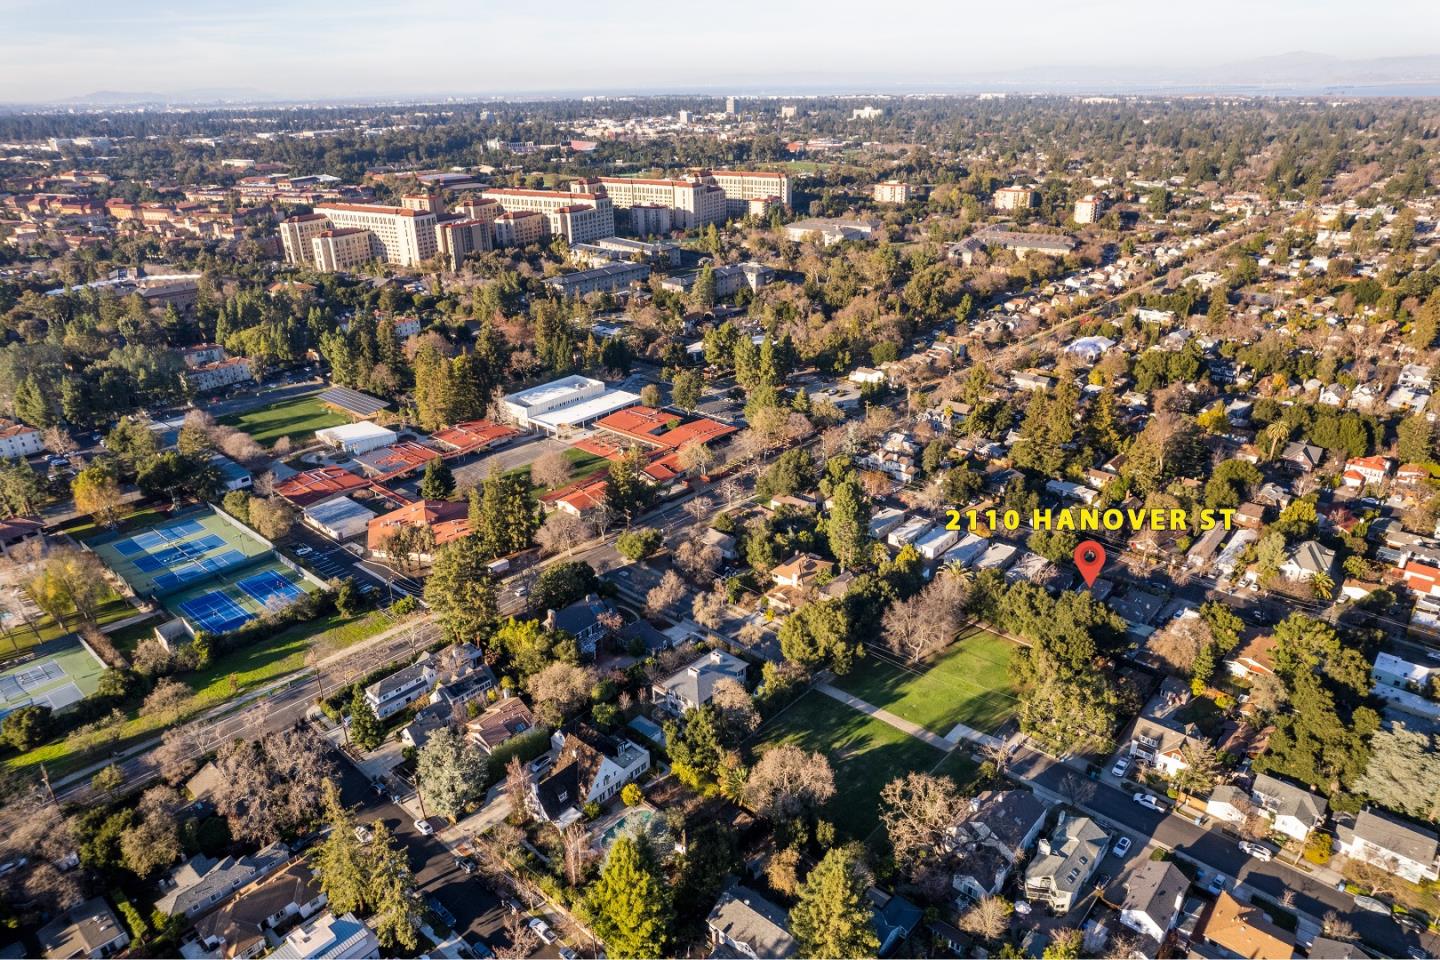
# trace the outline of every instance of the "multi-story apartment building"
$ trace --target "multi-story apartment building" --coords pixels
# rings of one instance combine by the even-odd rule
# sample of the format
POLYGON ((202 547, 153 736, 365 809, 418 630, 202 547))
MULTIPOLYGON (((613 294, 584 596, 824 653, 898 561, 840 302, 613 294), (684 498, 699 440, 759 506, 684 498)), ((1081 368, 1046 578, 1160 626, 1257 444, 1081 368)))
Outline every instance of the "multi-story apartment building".
POLYGON ((38 454, 44 450, 41 431, 27 425, 0 419, 0 459, 13 459, 38 454))
POLYGON ((694 229, 710 223, 722 223, 726 218, 726 196, 718 186, 693 179, 660 179, 605 177, 595 181, 576 182, 571 188, 603 189, 616 207, 623 209, 639 208, 640 212, 631 216, 631 231, 640 235, 663 234, 675 229, 683 230, 694 229))
POLYGON ((505 211, 490 224, 493 246, 498 247, 523 246, 541 241, 548 231, 548 219, 544 213, 532 210, 505 211))
POLYGON ((649 264, 640 263, 618 262, 550 278, 545 281, 546 287, 563 297, 569 298, 599 292, 613 292, 627 288, 633 283, 642 282, 651 274, 649 264))
POLYGON ((440 255, 445 258, 452 270, 458 269, 466 257, 473 253, 491 249, 491 221, 477 218, 444 219, 437 224, 437 244, 440 255))
POLYGON ((568 243, 590 242, 614 234, 614 218, 612 200, 602 191, 596 193, 535 190, 511 188, 496 188, 483 191, 482 198, 495 200, 507 212, 534 211, 545 215, 547 232, 564 237, 568 243))
POLYGON ((334 229, 357 229, 369 231, 373 238, 371 245, 376 258, 391 264, 413 266, 431 258, 437 253, 436 216, 433 212, 390 206, 365 204, 335 203, 317 205, 313 212, 329 219, 334 229))
POLYGON ((788 207, 792 201, 788 175, 769 171, 749 171, 715 170, 708 172, 708 177, 724 191, 730 216, 743 216, 747 213, 750 201, 774 198, 782 205, 788 207))
POLYGON ((598 184, 609 195, 616 207, 631 211, 631 230, 641 235, 660 234, 672 229, 690 229, 753 213, 764 214, 772 204, 788 205, 791 197, 788 176, 766 171, 715 171, 697 170, 680 179, 660 179, 607 177, 573 183, 572 190, 594 190, 598 184), (661 209, 669 210, 669 223, 665 222, 661 209))
POLYGON ((498 200, 485 198, 469 198, 459 206, 466 218, 489 222, 494 220, 504 212, 504 208, 498 200))
POLYGON ((1104 211, 1104 199, 1092 194, 1081 197, 1076 201, 1073 213, 1073 218, 1077 224, 1087 225, 1098 222, 1104 211))
POLYGON ((195 393, 204 393, 237 383, 254 379, 249 361, 242 356, 213 362, 194 367, 185 372, 185 378, 195 393))
POLYGON ((314 267, 314 258, 312 240, 330 228, 329 220, 321 214, 312 213, 289 217, 280 224, 280 233, 287 262, 314 267))
POLYGON ((1012 211, 1032 208, 1037 202, 1037 192, 1027 187, 1012 186, 998 189, 994 194, 993 202, 996 209, 1002 211, 1012 211))
POLYGON ((873 198, 878 203, 907 204, 913 195, 909 184, 894 180, 889 180, 875 184, 873 191, 873 198))
POLYGON ((371 234, 362 228, 342 228, 322 231, 311 239, 312 251, 310 263, 317 270, 323 272, 348 271, 375 259, 371 234))

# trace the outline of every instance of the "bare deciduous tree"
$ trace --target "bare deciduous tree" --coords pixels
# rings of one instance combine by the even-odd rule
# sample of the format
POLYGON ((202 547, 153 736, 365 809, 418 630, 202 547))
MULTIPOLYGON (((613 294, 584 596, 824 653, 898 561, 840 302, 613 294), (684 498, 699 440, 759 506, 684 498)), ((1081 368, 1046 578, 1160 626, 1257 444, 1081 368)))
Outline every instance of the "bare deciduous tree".
POLYGON ((919 772, 912 772, 886 784, 881 794, 883 812, 881 818, 891 842, 897 864, 910 873, 916 865, 937 855, 949 831, 959 818, 964 803, 951 778, 919 772))
POLYGON ((534 702, 536 711, 545 722, 556 727, 570 714, 587 700, 595 682, 595 676, 592 670, 556 660, 527 680, 526 685, 534 702))
POLYGON ((673 570, 667 570, 658 584, 646 594, 646 613, 651 616, 660 616, 671 610, 686 594, 685 584, 673 570))
POLYGON ((963 930, 989 940, 999 939, 1008 930, 1013 909, 1011 904, 1002 898, 994 896, 986 896, 973 905, 961 916, 960 925, 963 930))
POLYGON ((746 803, 759 814, 773 821, 789 820, 811 811, 826 803, 835 793, 834 778, 829 761, 822 754, 809 752, 790 744, 782 744, 766 749, 751 772, 745 788, 746 803))
POLYGON ((537 485, 546 489, 554 489, 562 486, 571 480, 572 473, 572 465, 561 450, 551 450, 543 453, 531 463, 531 479, 537 485))

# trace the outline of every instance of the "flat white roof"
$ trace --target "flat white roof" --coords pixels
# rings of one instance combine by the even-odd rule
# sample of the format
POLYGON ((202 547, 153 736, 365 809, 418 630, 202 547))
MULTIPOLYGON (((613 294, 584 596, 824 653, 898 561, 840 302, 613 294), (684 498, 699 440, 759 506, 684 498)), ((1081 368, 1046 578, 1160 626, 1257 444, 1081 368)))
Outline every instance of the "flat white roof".
POLYGON ((588 400, 532 417, 532 421, 550 427, 559 427, 585 422, 639 402, 641 398, 636 394, 621 390, 611 390, 588 400))
POLYGON ((399 436, 393 431, 368 421, 361 421, 355 423, 317 430, 315 435, 322 441, 339 444, 361 440, 385 438, 386 442, 392 442, 399 436))
POLYGON ((306 508, 303 512, 312 522, 326 526, 333 526, 347 521, 362 520, 368 525, 369 520, 374 518, 375 514, 346 495, 306 508))
POLYGON ((604 384, 600 381, 578 375, 573 375, 504 396, 504 401, 525 407, 545 404, 604 384))

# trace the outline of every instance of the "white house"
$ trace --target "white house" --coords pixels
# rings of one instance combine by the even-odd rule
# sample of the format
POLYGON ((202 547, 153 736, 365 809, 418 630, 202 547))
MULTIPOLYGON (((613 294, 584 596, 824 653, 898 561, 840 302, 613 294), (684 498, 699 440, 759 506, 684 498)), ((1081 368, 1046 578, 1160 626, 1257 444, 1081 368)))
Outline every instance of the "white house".
POLYGON ((1328 805, 1326 800, 1298 787, 1264 774, 1256 776, 1251 788, 1252 800, 1271 821, 1275 830, 1302 842, 1308 839, 1310 833, 1324 822, 1328 805))
POLYGON ((1365 809, 1355 816, 1353 823, 1340 822, 1337 827, 1337 851, 1346 857, 1364 861, 1413 883, 1440 880, 1440 838, 1433 832, 1370 809, 1365 809))
POLYGON ((313 919, 298 926, 288 932, 279 946, 269 956, 275 960, 365 960, 375 960, 380 957, 380 944, 374 932, 363 922, 350 913, 338 917, 329 910, 313 919))
POLYGON ((1123 925, 1158 942, 1163 941, 1169 931, 1175 926, 1181 910, 1184 895, 1189 886, 1189 879, 1170 861, 1147 861, 1132 872, 1126 887, 1126 896, 1121 910, 1120 921, 1123 925))
POLYGON ((557 731, 552 737, 552 744, 557 754, 555 765, 546 777, 532 785, 528 802, 536 816, 561 828, 580 819, 587 804, 604 802, 619 793, 624 785, 633 781, 650 768, 650 756, 647 750, 627 739, 605 735, 587 726, 582 725, 569 734, 557 731))
POLYGON ((0 459, 16 459, 41 453, 44 448, 41 431, 24 424, 0 419, 0 459))
POLYGON ((715 686, 720 680, 730 680, 743 686, 747 667, 744 660, 719 650, 712 650, 676 673, 653 685, 652 698, 657 708, 679 715, 709 703, 713 695, 715 686))

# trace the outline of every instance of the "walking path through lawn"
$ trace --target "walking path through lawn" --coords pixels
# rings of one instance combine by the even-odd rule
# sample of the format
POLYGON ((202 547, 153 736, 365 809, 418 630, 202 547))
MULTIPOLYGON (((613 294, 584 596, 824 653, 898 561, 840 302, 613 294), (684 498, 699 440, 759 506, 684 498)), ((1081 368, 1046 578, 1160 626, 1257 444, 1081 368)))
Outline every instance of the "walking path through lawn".
POLYGON ((945 737, 941 737, 914 723, 837 688, 826 682, 815 683, 816 689, 852 708, 871 716, 942 751, 952 751, 961 738, 987 746, 998 746, 1002 743, 999 739, 975 730, 963 724, 956 724, 945 737))

